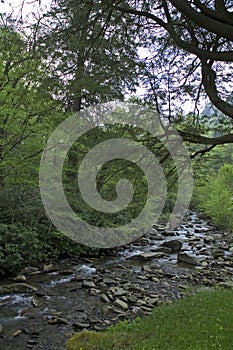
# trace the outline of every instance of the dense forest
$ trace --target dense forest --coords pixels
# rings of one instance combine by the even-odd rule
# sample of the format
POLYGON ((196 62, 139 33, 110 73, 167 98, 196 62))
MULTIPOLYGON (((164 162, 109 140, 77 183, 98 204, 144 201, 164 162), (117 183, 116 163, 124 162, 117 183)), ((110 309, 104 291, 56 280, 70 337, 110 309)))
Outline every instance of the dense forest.
MULTIPOLYGON (((192 161, 195 183, 191 206, 203 211, 220 228, 227 232, 233 232, 233 142, 232 70, 233 54, 232 40, 233 6, 231 1, 133 1, 53 0, 45 10, 43 2, 36 1, 23 2, 11 12, 2 10, 0 21, 0 219, 0 274, 14 274, 24 266, 33 265, 61 257, 98 254, 98 249, 75 243, 55 227, 45 212, 39 190, 39 172, 41 156, 49 137, 57 126, 75 113, 108 101, 127 101, 160 114, 165 125, 171 125, 181 136, 192 161), (33 10, 32 3, 37 7, 33 10)), ((68 152, 63 170, 63 185, 70 204, 77 215, 92 225, 108 227, 121 225, 138 216, 146 201, 147 185, 143 173, 135 164, 123 159, 108 162, 97 174, 97 188, 102 197, 109 201, 116 199, 116 185, 120 178, 129 179, 135 191, 133 199, 128 208, 117 214, 108 214, 95 210, 86 204, 77 185, 78 169, 85 155, 101 141, 115 138, 128 138, 148 148, 159 160, 165 174, 168 191, 160 222, 166 222, 175 204, 177 192, 177 168, 168 149, 148 132, 137 126, 116 124, 96 127, 76 141, 68 152)))

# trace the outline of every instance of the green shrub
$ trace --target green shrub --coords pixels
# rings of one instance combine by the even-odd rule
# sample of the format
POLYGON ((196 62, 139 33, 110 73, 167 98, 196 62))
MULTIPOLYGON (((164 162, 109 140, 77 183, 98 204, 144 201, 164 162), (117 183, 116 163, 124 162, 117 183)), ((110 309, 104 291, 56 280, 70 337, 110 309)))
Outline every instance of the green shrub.
POLYGON ((214 222, 222 229, 229 231, 233 231, 233 166, 229 164, 226 164, 220 168, 217 173, 212 175, 208 177, 206 183, 198 188, 197 193, 198 193, 199 205, 202 210, 211 217, 214 222))
POLYGON ((40 261, 46 257, 45 250, 41 248, 43 248, 39 239, 39 235, 36 229, 28 229, 19 223, 17 224, 0 224, 0 273, 3 274, 13 273, 17 271, 21 268, 26 264, 31 265, 39 261, 40 261))

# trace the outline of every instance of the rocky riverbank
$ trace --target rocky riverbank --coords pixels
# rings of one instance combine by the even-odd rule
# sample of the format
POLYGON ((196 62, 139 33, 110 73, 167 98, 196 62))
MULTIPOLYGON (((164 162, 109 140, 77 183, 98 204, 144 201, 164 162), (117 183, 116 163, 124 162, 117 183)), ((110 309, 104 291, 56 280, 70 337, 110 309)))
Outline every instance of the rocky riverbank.
POLYGON ((178 229, 173 232, 166 232, 163 226, 156 226, 150 229, 144 237, 137 243, 112 251, 111 255, 82 259, 69 259, 44 265, 42 269, 29 267, 14 278, 0 281, 0 305, 1 309, 0 332, 0 349, 9 349, 64 350, 66 340, 76 331, 87 329, 99 331, 123 319, 131 320, 137 316, 149 314, 154 307, 163 303, 180 298, 190 287, 194 288, 211 287, 218 284, 228 287, 233 287, 233 240, 231 235, 216 230, 213 225, 194 212, 190 212, 178 229))

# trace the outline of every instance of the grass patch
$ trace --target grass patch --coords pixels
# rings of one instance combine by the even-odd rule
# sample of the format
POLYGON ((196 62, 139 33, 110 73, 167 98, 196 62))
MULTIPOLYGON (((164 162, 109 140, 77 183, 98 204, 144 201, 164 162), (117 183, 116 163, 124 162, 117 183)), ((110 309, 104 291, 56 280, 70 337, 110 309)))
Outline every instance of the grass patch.
POLYGON ((168 350, 212 350, 216 349, 229 350, 233 350, 233 291, 230 289, 217 289, 209 291, 203 291, 175 302, 169 305, 163 305, 155 309, 151 315, 140 319, 136 319, 131 323, 123 321, 103 332, 89 332, 85 331, 75 334, 67 343, 67 350, 168 350))

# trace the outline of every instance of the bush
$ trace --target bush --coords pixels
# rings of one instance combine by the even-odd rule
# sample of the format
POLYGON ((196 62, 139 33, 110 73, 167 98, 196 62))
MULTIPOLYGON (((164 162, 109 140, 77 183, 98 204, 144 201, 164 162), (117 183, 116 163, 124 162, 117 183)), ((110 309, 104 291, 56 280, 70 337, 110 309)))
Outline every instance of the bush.
POLYGON ((30 265, 34 264, 39 261, 40 261, 46 257, 45 250, 40 241, 38 237, 38 232, 34 229, 28 229, 19 223, 17 224, 0 224, 0 273, 3 274, 14 273, 27 264, 30 265))
POLYGON ((220 168, 217 173, 213 175, 208 177, 206 183, 198 189, 198 196, 200 204, 200 208, 208 215, 209 215, 216 224, 222 229, 229 231, 233 231, 233 166, 229 164, 226 164, 220 168))

